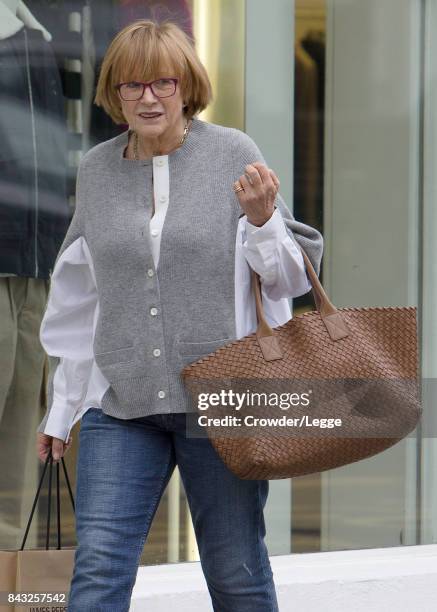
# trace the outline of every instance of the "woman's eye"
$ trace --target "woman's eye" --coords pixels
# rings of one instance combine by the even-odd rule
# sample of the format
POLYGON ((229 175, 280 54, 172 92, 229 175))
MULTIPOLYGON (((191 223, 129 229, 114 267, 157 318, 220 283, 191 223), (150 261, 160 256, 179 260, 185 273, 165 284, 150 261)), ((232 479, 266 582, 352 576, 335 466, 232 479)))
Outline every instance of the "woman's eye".
POLYGON ((130 83, 126 83, 127 87, 132 88, 136 88, 140 86, 141 85, 137 82, 128 82, 130 83))

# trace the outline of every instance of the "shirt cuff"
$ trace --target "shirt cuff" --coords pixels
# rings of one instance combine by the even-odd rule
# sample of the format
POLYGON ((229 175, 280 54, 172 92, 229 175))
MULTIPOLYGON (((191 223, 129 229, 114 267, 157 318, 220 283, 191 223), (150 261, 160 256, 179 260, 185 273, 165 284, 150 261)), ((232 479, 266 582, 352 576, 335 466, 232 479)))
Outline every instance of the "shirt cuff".
POLYGON ((246 236, 249 244, 258 244, 259 242, 263 242, 267 240, 272 240, 280 242, 287 236, 287 230, 282 216, 278 208, 276 208, 269 220, 261 226, 256 226, 252 224, 246 219, 246 236))
POLYGON ((66 403, 61 400, 59 402, 55 399, 48 417, 43 433, 61 439, 65 442, 67 442, 68 432, 69 434, 71 420, 73 415, 72 414, 71 407, 66 403))

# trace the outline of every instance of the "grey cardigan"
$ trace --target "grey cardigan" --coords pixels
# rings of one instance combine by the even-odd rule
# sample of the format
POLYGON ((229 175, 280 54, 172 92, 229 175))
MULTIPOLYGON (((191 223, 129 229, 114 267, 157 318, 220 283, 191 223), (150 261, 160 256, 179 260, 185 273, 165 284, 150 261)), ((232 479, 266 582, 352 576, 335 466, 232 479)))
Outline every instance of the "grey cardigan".
MULTIPOLYGON (((93 260, 100 306, 93 347, 96 364, 111 385, 102 399, 102 410, 111 416, 126 419, 160 413, 191 411, 191 402, 180 377, 180 371, 185 364, 201 357, 207 346, 212 350, 235 339, 234 280, 235 237, 239 217, 243 212, 232 189, 232 183, 242 175, 247 164, 256 161, 266 162, 257 146, 249 136, 239 130, 208 123, 194 117, 191 129, 182 147, 169 154, 170 201, 163 227, 158 267, 152 277, 146 271, 154 268, 148 226, 152 205, 152 160, 128 160, 123 155, 127 142, 127 132, 94 147, 83 156, 78 172, 75 213, 57 257, 81 235, 86 241, 93 260), (162 357, 158 360, 151 354, 150 347, 160 347, 162 357)), ((295 220, 279 194, 275 203, 281 213, 289 234, 305 251, 319 274, 324 240, 317 230, 295 220)), ((48 396, 47 412, 37 431, 43 431, 53 400, 53 378, 60 358, 49 357, 48 396)))

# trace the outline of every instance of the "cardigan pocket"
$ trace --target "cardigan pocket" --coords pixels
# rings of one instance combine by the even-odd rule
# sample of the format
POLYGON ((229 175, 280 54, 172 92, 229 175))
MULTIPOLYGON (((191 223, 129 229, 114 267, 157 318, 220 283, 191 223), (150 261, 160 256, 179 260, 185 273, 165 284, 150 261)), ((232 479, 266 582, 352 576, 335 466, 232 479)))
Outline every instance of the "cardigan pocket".
POLYGON ((129 346, 123 348, 114 350, 101 353, 95 353, 95 360, 98 366, 102 367, 120 363, 130 362, 134 361, 134 346, 129 346))
POLYGON ((179 340, 178 345, 178 352, 179 364, 181 368, 188 364, 193 362, 213 352, 219 348, 233 341, 234 339, 230 337, 212 340, 207 340, 199 342, 187 342, 179 340))
POLYGON ((135 375, 135 368, 139 368, 135 358, 135 350, 133 346, 128 346, 117 350, 100 353, 95 353, 95 361, 99 369, 108 382, 109 383, 119 380, 130 378, 135 375))

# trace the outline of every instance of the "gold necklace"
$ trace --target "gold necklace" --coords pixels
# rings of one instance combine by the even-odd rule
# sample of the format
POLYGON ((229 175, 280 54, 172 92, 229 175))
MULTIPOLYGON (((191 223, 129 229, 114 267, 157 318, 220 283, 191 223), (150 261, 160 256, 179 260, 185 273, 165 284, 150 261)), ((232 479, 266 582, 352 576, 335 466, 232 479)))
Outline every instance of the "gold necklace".
MULTIPOLYGON (((188 120, 185 126, 183 135, 181 140, 178 146, 182 146, 185 141, 186 138, 188 133, 191 126, 192 120, 188 120)), ((133 146, 134 152, 134 159, 138 161, 139 161, 138 148, 138 135, 136 131, 134 133, 134 142, 133 146)))

